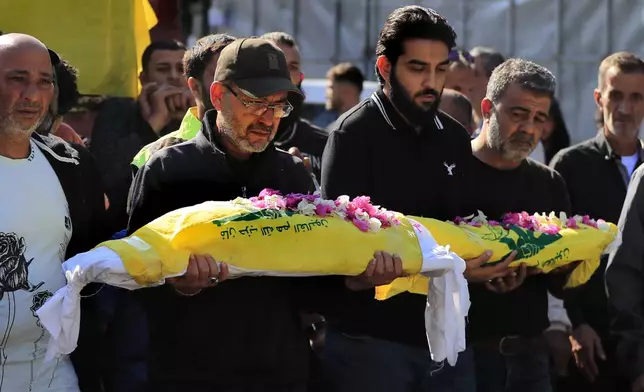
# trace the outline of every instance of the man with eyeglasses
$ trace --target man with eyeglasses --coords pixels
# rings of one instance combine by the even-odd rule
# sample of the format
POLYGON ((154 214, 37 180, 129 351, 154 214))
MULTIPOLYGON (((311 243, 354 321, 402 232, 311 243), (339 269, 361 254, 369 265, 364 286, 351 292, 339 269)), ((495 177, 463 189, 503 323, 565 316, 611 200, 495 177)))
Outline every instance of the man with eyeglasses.
MULTIPOLYGON (((171 279, 163 286, 137 292, 147 313, 150 336, 148 364, 149 391, 231 391, 270 391, 293 392, 306 391, 308 378, 308 340, 299 318, 301 312, 324 312, 329 309, 329 298, 335 298, 339 302, 348 290, 362 290, 394 280, 396 273, 365 274, 355 277, 293 278, 251 277, 225 281, 226 268, 216 268, 215 255, 191 257, 186 275, 171 279)), ((281 50, 271 42, 256 37, 235 40, 222 50, 210 91, 210 98, 215 109, 206 111, 199 134, 192 140, 157 151, 137 173, 131 193, 129 233, 167 212, 211 200, 220 201, 256 195, 265 187, 285 192, 307 193, 313 189, 312 180, 300 159, 275 148, 272 143, 281 119, 290 114, 294 103, 304 98, 291 80, 285 56, 281 50)), ((375 271, 401 271, 401 259, 378 254, 375 271)))

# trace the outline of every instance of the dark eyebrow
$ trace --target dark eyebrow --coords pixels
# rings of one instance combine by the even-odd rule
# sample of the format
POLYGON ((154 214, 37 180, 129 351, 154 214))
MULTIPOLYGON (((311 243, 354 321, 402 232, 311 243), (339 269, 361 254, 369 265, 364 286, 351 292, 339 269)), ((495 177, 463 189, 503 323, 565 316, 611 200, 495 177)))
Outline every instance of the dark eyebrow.
POLYGON ((407 62, 407 63, 413 65, 428 66, 429 64, 423 61, 415 59, 412 59, 407 62))
MULTIPOLYGON (((412 59, 407 62, 407 63, 413 65, 428 66, 429 64, 429 63, 416 59, 412 59)), ((449 59, 445 59, 445 60, 438 64, 437 66, 440 66, 449 64, 449 59)))
POLYGON ((173 65, 172 64, 168 62, 160 62, 155 65, 156 67, 161 66, 165 66, 169 67, 173 65))

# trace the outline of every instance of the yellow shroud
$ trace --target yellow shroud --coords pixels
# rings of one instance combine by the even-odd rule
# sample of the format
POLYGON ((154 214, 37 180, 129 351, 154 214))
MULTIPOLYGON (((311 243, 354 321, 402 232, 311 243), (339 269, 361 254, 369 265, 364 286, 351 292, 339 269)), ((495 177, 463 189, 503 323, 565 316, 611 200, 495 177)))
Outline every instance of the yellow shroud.
MULTIPOLYGON (((208 254, 232 267, 249 271, 269 272, 273 275, 357 275, 363 272, 376 251, 382 250, 400 255, 404 264, 404 270, 410 277, 398 279, 390 285, 377 288, 377 299, 385 299, 404 291, 427 294, 427 279, 418 275, 422 264, 422 254, 413 224, 402 215, 398 215, 400 225, 373 232, 362 232, 349 222, 337 217, 306 216, 278 210, 260 209, 234 202, 209 202, 171 212, 146 225, 127 238, 105 242, 100 245, 110 248, 120 256, 129 274, 140 284, 145 286, 185 272, 190 254, 208 254)), ((514 226, 507 230, 499 226, 474 227, 418 217, 408 217, 426 227, 439 245, 447 246, 465 260, 481 255, 487 249, 494 251, 492 261, 498 261, 515 249, 519 252, 513 264, 526 263, 547 272, 573 261, 583 260, 582 264, 574 270, 568 282, 568 286, 575 286, 586 282, 598 266, 600 255, 613 240, 618 232, 614 225, 608 223, 604 231, 583 225, 577 230, 564 229, 557 235, 540 234, 514 226)))

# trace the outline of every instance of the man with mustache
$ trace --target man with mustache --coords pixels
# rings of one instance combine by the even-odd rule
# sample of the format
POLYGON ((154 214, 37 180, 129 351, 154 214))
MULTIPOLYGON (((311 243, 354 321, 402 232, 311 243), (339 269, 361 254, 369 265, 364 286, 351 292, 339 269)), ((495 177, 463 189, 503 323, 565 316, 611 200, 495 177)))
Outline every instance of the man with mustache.
MULTIPOLYGON (((541 137, 545 128, 555 89, 555 79, 551 72, 541 66, 526 60, 510 59, 494 69, 488 84, 486 96, 481 103, 483 122, 480 134, 471 142, 474 157, 473 176, 470 182, 471 188, 484 190, 475 196, 475 206, 489 218, 500 221, 505 213, 514 211, 570 213, 570 203, 565 184, 560 175, 553 170, 529 158, 541 137)), ((493 279, 485 283, 470 283, 471 306, 468 317, 468 343, 474 351, 478 391, 513 391, 544 392, 551 391, 549 359, 543 333, 550 325, 548 314, 548 291, 560 297, 569 266, 543 276, 523 265, 505 277, 493 279)))
MULTIPOLYGON (((400 258, 378 252, 371 266, 380 272, 372 273, 371 269, 356 277, 289 278, 251 277, 219 282, 222 277, 207 264, 190 261, 189 274, 169 281, 165 286, 138 291, 147 314, 150 331, 149 358, 149 390, 170 392, 189 391, 218 391, 299 392, 307 389, 309 354, 308 340, 300 322, 300 312, 319 312, 336 293, 343 294, 345 289, 358 290, 391 281, 401 273, 402 264, 400 258)), ((133 183, 128 230, 129 234, 167 212, 211 200, 224 201, 257 195, 266 187, 284 193, 307 193, 313 189, 313 183, 301 160, 276 148, 272 143, 281 119, 291 114, 293 102, 303 99, 300 90, 292 83, 285 56, 272 42, 258 38, 237 39, 222 50, 210 90, 210 99, 215 109, 205 113, 200 132, 192 140, 160 150, 139 170, 133 183)))
POLYGON ((89 328, 95 320, 90 298, 82 301, 83 319, 81 323, 78 349, 72 354, 73 367, 68 356, 49 362, 44 360, 49 335, 35 313, 46 299, 67 283, 60 264, 68 258, 91 249, 106 238, 102 232, 104 219, 103 193, 97 167, 91 154, 84 147, 69 144, 54 136, 36 134, 36 130, 45 117, 55 91, 54 67, 61 59, 36 38, 22 34, 0 35, 0 284, 2 295, 0 299, 0 330, 3 336, 0 345, 0 389, 4 391, 70 391, 98 391, 98 340, 93 333, 99 329, 89 328))
MULTIPOLYGON (((381 30, 376 49, 376 72, 382 88, 339 118, 334 124, 323 157, 322 194, 326 197, 369 195, 376 204, 407 214, 444 219, 450 219, 475 212, 470 203, 476 196, 468 185, 469 169, 472 157, 469 133, 455 120, 437 109, 448 71, 450 50, 455 46, 456 34, 444 18, 434 10, 420 6, 407 6, 393 10, 381 30)), ((329 327, 322 356, 324 391, 473 391, 475 387, 471 352, 461 353, 455 368, 431 365, 423 320, 426 298, 422 295, 403 293, 385 301, 376 301, 373 291, 355 295, 357 306, 345 305, 351 310, 342 315, 326 316, 329 327)), ((482 267, 492 254, 486 253, 479 258, 468 261, 465 274, 468 280, 484 282, 507 274, 511 257, 492 267, 482 267)))
MULTIPOLYGON (((644 152, 639 134, 644 115, 644 61, 633 53, 619 52, 606 57, 599 66, 598 85, 594 92, 595 101, 600 111, 600 128, 596 137, 561 151, 553 159, 550 165, 561 174, 567 183, 571 198, 573 213, 587 215, 613 222, 618 221, 632 175, 635 169, 640 166, 644 158, 644 152)), ((621 377, 624 365, 642 366, 636 363, 619 363, 619 349, 615 336, 611 336, 604 277, 607 261, 604 256, 601 266, 595 272, 588 284, 576 290, 575 295, 566 299, 565 305, 574 329, 572 334, 573 350, 578 370, 572 369, 569 382, 573 388, 590 391, 620 390, 620 385, 626 381, 621 377)), ((610 286, 623 284, 619 279, 605 282, 610 286)), ((624 362, 631 362, 624 357, 624 362)))

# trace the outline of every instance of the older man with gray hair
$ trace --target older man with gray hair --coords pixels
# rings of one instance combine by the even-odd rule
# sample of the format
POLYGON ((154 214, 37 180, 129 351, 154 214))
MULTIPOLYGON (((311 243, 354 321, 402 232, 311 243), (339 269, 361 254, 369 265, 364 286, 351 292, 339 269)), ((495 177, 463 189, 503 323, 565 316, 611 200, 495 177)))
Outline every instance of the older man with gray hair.
MULTIPOLYGON (((476 196, 475 208, 484 212, 491 219, 501 219, 504 213, 520 211, 537 212, 562 211, 570 213, 570 203, 565 184, 559 174, 545 166, 528 158, 540 139, 545 126, 555 89, 555 77, 545 68, 526 60, 510 59, 495 69, 490 77, 485 98, 481 102, 483 123, 480 134, 472 142, 474 158, 471 189, 486 189, 476 196)), ((474 350, 478 391, 523 391, 546 392, 551 391, 548 356, 542 334, 549 327, 547 291, 560 296, 568 268, 543 276, 523 264, 504 277, 480 284, 470 283, 471 305, 469 316, 469 336, 471 346, 474 350)), ((521 254, 515 254, 515 260, 521 260, 521 254)))

